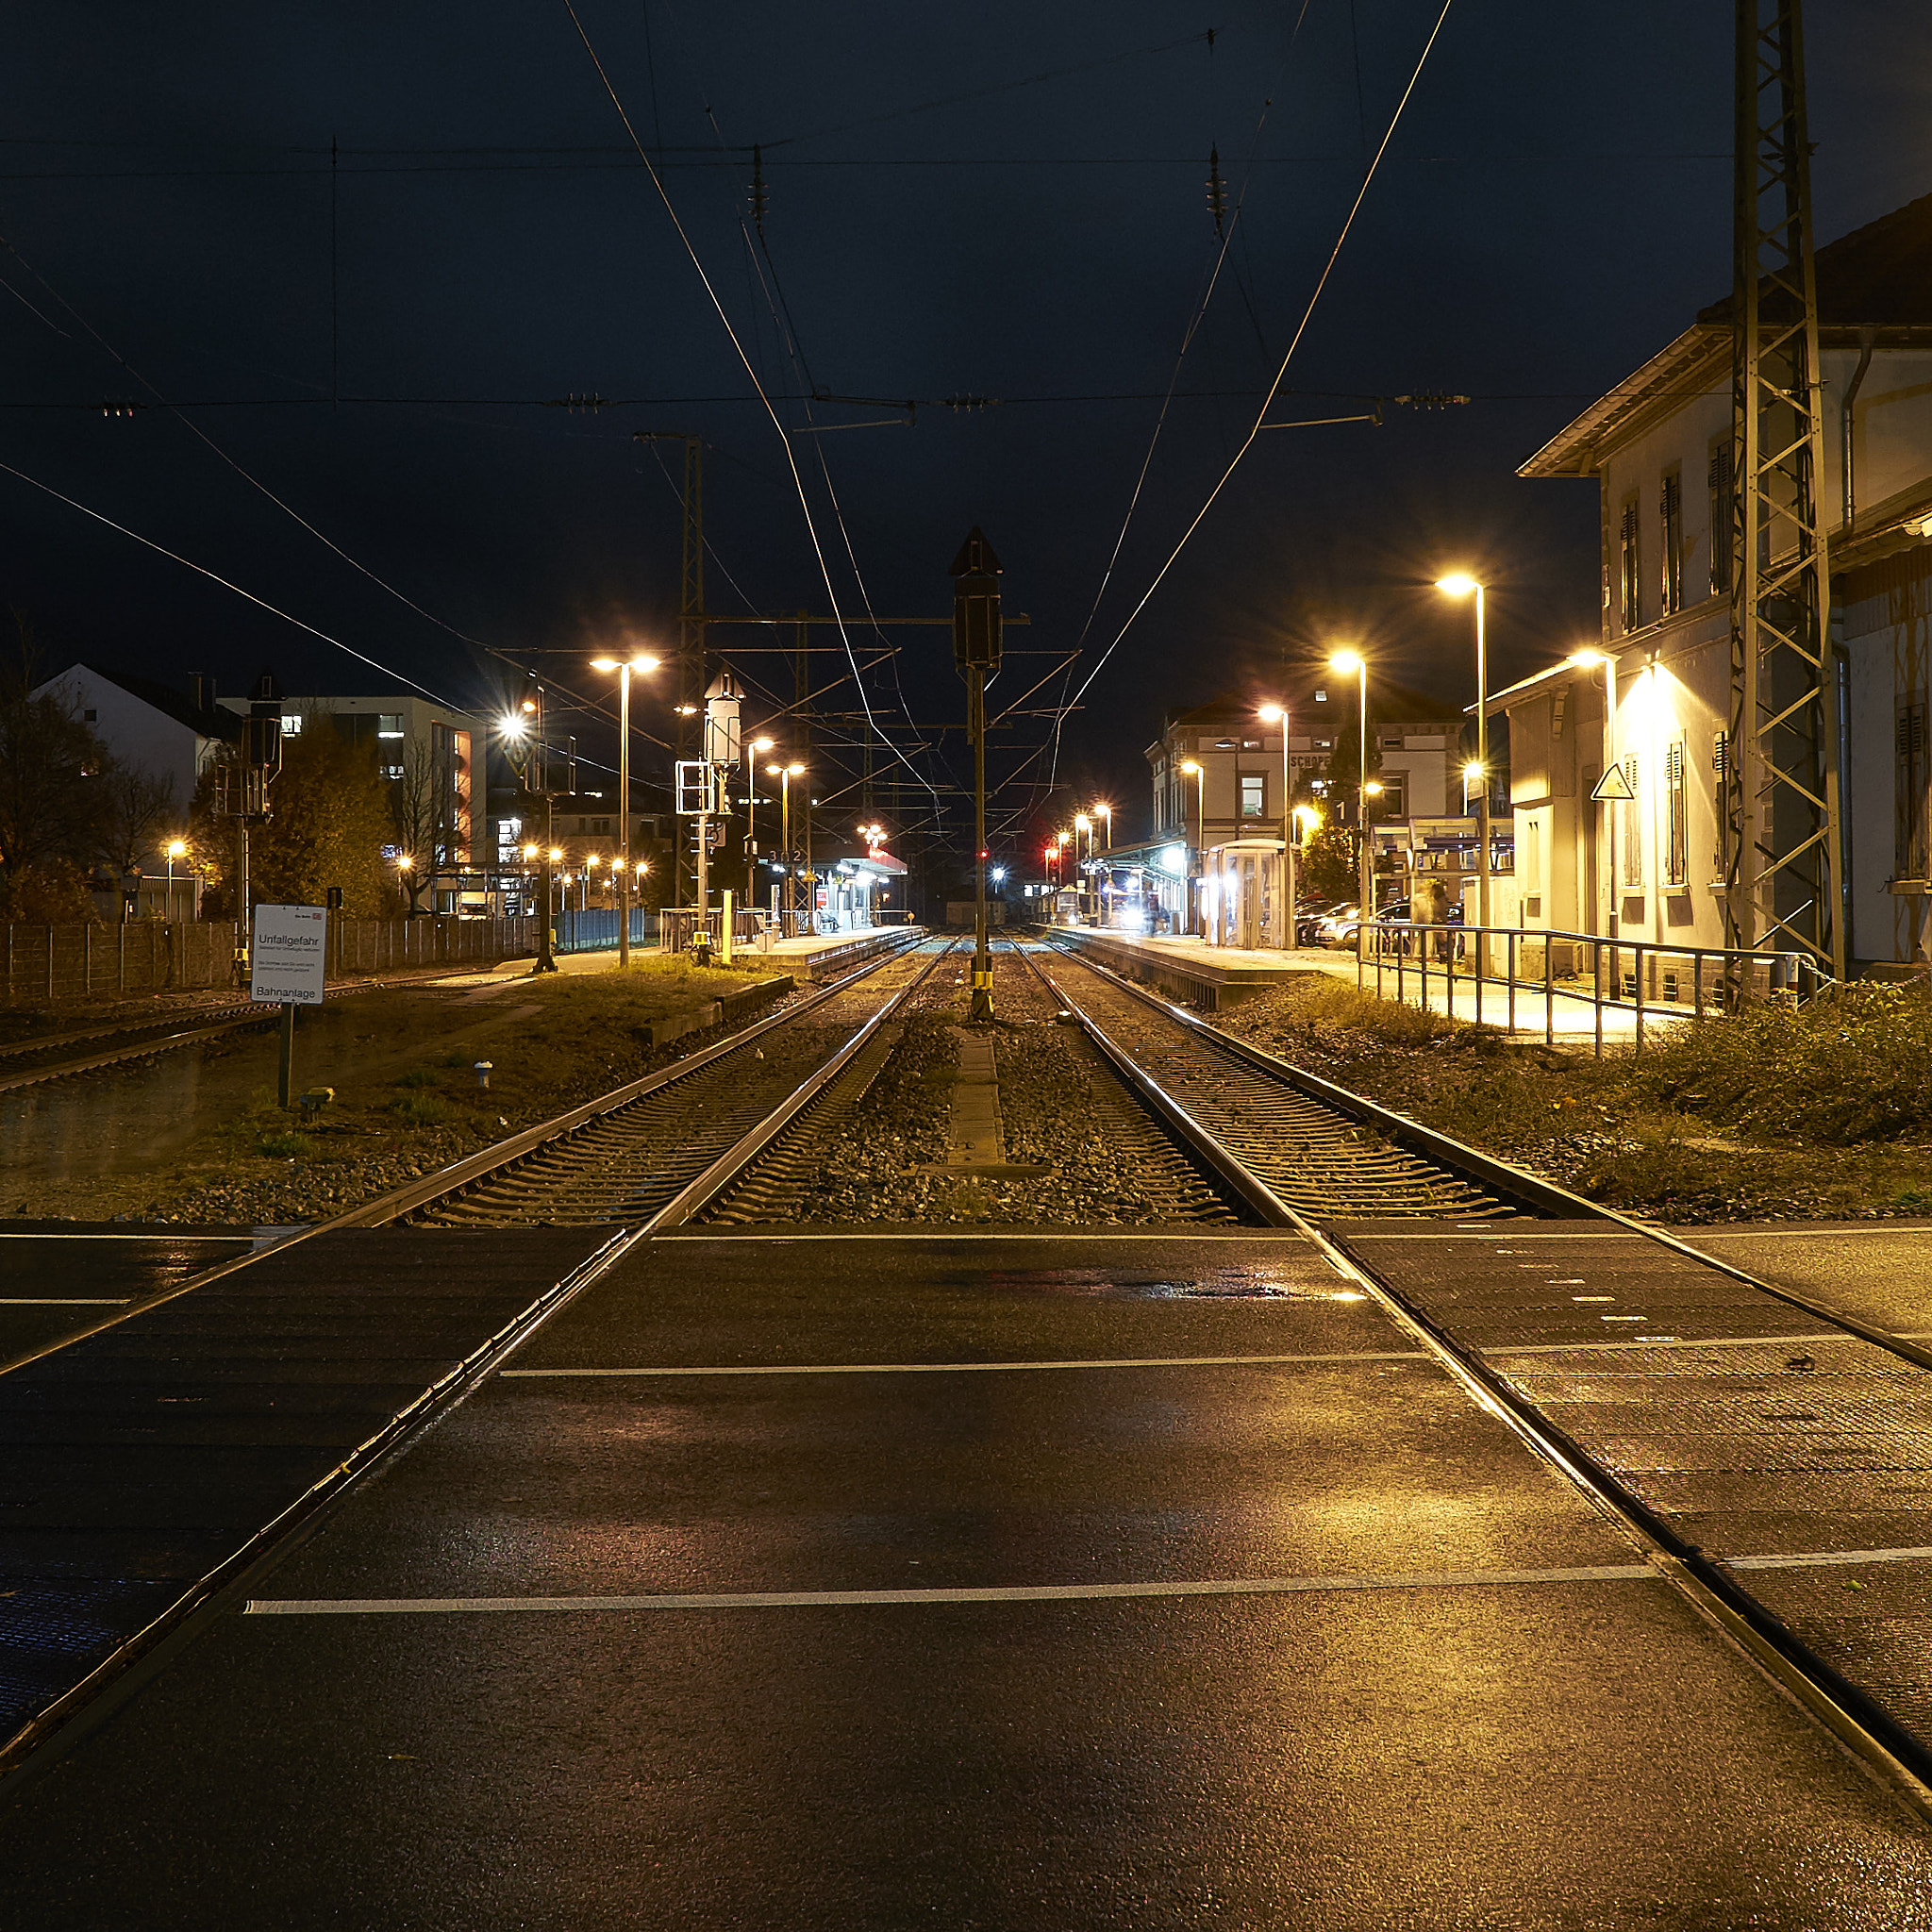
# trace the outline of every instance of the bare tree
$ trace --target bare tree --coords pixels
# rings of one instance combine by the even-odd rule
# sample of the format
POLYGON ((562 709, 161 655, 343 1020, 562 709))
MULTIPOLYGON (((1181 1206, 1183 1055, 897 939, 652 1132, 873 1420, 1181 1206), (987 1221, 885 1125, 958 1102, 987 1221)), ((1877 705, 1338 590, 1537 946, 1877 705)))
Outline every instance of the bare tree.
POLYGON ((104 774, 102 786, 104 807, 99 824, 99 857, 120 874, 139 874, 143 868, 143 860, 157 855, 161 833, 177 820, 173 777, 118 766, 104 774))
POLYGON ((114 765, 105 747, 58 692, 30 695, 42 674, 41 654, 26 618, 13 612, 14 650, 0 667, 0 917, 87 916, 83 872, 97 852, 106 805, 106 781, 114 765))
POLYGON ((417 895, 436 873, 440 847, 447 834, 443 808, 444 771, 430 745, 413 740, 403 750, 400 777, 388 780, 392 827, 402 857, 411 862, 401 874, 409 913, 418 911, 417 895))

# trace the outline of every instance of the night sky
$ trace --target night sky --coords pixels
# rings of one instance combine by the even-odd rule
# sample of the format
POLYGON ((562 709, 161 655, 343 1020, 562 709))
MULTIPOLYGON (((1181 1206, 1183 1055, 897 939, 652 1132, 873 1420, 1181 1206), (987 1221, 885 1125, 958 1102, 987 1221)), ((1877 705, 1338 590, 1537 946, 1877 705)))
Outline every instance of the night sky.
MULTIPOLYGON (((639 427, 704 435, 710 608, 825 611, 828 599, 777 430, 763 408, 563 0, 458 6, 79 5, 14 14, 4 36, 0 461, 248 590, 388 667, 358 662, 13 476, 0 474, 5 598, 36 622, 51 650, 239 690, 267 662, 292 691, 387 691, 405 679, 481 708, 515 675, 485 644, 596 695, 578 661, 627 633, 660 648, 676 635, 679 447, 634 443, 639 427), (370 580, 224 461, 224 454, 395 593, 370 580), (595 414, 545 406, 576 394, 612 399, 595 414)), ((1014 650, 1084 653, 1022 708, 1046 708, 1092 673, 1249 429, 1441 10, 1441 0, 1315 0, 1243 9, 985 4, 973 8, 579 0, 579 18, 782 422, 881 425, 791 440, 837 597, 863 650, 864 615, 945 614, 951 557, 974 522, 1001 553, 1014 650), (1220 258, 1118 564, 1090 620, 1183 343, 1220 258), (1239 216, 1224 253, 1207 202, 1210 146, 1239 216), (749 228, 754 142, 767 190, 762 247, 749 228), (802 400, 831 396, 919 400, 911 428, 872 403, 802 400)), ((1515 464, 1728 289, 1732 8, 1710 0, 1455 0, 1289 368, 1274 419, 1364 413, 1397 393, 1466 392, 1472 403, 1262 436, 1050 746, 1050 717, 1017 719, 994 771, 1062 782, 1032 824, 1108 793, 1129 836, 1146 814, 1145 745, 1168 708, 1270 682, 1347 638, 1395 678, 1461 703, 1471 697, 1467 612, 1427 589, 1450 566, 1488 576, 1500 683, 1596 631, 1596 506, 1589 485, 1518 482, 1515 464)), ((1824 241, 1932 189, 1932 10, 1920 0, 1817 0, 1807 9, 1818 233, 1824 241)), ((902 630, 899 666, 867 675, 881 727, 906 746, 962 713, 944 630, 902 630)), ((958 732, 911 764, 943 786, 970 770, 958 732)), ((1013 656, 991 701, 1012 706, 1055 658, 1013 656)), ((740 669, 789 700, 789 662, 744 655, 740 669)), ((585 746, 608 752, 615 734, 585 716, 585 746)), ((1030 798, 1008 775, 1002 813, 1030 798)))

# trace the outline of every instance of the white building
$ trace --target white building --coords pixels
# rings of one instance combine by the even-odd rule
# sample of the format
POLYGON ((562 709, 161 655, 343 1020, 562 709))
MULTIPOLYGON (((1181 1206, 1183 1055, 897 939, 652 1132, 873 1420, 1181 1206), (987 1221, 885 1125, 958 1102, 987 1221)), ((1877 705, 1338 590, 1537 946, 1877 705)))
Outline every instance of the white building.
MULTIPOLYGON (((1562 656, 1586 646, 1600 661, 1558 663, 1491 700, 1510 721, 1513 805, 1523 919, 1526 925, 1716 948, 1724 942, 1722 769, 1730 708, 1731 335, 1727 302, 1715 307, 1530 458, 1521 475, 1590 478, 1598 486, 1602 537, 1602 635, 1559 642, 1562 656), (1621 763, 1635 796, 1626 804, 1592 805, 1590 796, 1610 763, 1621 763)), ((1932 214, 1929 196, 1818 250, 1815 261, 1826 433, 1819 502, 1837 510, 1827 531, 1832 641, 1841 657, 1849 953, 1864 967, 1926 959, 1932 806, 1926 707, 1932 691, 1932 214)))
POLYGON ((240 739, 240 726, 229 711, 216 702, 212 680, 201 676, 185 681, 178 689, 128 672, 82 661, 35 688, 30 696, 58 695, 123 765, 171 786, 175 833, 185 829, 190 803, 202 772, 224 744, 240 739))
MULTIPOLYGON (((1208 934, 1216 942, 1247 947, 1275 946, 1284 812, 1292 802, 1313 800, 1324 815, 1354 820, 1355 796, 1323 797, 1324 779, 1339 743, 1353 751, 1361 728, 1357 679, 1325 671, 1293 676, 1287 689, 1287 769, 1284 774, 1283 723, 1262 718, 1260 704, 1224 695, 1205 706, 1169 715, 1161 737, 1144 752, 1153 770, 1153 834, 1144 845, 1108 855, 1118 865, 1137 868, 1142 894, 1175 931, 1190 918, 1188 873, 1209 879, 1208 934)), ((1462 722, 1455 708, 1370 676, 1370 763, 1381 791, 1370 800, 1372 825, 1442 815, 1460 807, 1457 745, 1462 722)))

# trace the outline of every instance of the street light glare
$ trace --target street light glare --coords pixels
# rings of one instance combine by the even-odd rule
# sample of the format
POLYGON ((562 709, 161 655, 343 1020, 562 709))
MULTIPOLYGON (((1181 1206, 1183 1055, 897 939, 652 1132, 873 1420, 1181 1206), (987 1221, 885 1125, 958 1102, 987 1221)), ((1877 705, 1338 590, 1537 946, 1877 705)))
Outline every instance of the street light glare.
POLYGON ((1478 761, 1471 760, 1464 765, 1462 774, 1465 781, 1472 782, 1480 779, 1483 774, 1483 767, 1478 761))
POLYGON ((1594 649, 1583 648, 1569 655, 1564 660, 1569 664, 1581 668, 1595 668, 1608 661, 1605 654, 1594 649))
POLYGON ((1182 762, 1178 769, 1186 775, 1198 775, 1203 769, 1197 761, 1191 759, 1182 762))
POLYGON ((1352 650, 1341 650, 1332 655, 1328 661, 1331 668, 1344 675, 1353 675, 1363 670, 1364 661, 1359 654, 1352 650))
POLYGON ((1468 595, 1480 587, 1475 579, 1464 573, 1455 573, 1438 580, 1435 587, 1452 596, 1459 597, 1468 595))
POLYGON ((802 774, 807 767, 801 762, 794 761, 785 768, 790 774, 794 775, 802 774))
POLYGON ((774 749, 774 741, 768 737, 759 737, 752 741, 752 750, 757 753, 764 753, 774 749))
POLYGON ((178 840, 170 841, 166 848, 166 856, 172 858, 180 858, 186 855, 188 847, 185 841, 178 840))
POLYGON ((1279 722, 1286 714, 1282 706, 1271 702, 1258 707, 1257 716, 1265 723, 1279 722))

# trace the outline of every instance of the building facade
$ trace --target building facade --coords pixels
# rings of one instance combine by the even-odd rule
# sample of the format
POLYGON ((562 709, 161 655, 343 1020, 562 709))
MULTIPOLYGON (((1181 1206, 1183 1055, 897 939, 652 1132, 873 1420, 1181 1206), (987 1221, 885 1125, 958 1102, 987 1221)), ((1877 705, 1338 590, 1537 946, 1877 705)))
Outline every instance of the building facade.
MULTIPOLYGON (((1153 835, 1143 844, 1107 856, 1137 875, 1119 884, 1127 897, 1138 888, 1152 919, 1178 932, 1193 924, 1217 943, 1268 948, 1280 944, 1282 820, 1295 803, 1307 803, 1318 815, 1353 823, 1357 804, 1351 787, 1330 797, 1327 774, 1339 744, 1352 754, 1362 728, 1357 680, 1325 672, 1301 675, 1289 684, 1287 719, 1263 719, 1260 705, 1228 695, 1168 717, 1160 738, 1146 748, 1153 787, 1153 835)), ((1439 817, 1460 806, 1458 742, 1462 721, 1453 707, 1371 676, 1369 687, 1369 765, 1380 792, 1369 799, 1371 828, 1423 816, 1439 817)))
MULTIPOLYGON (((1727 302, 1703 311, 1690 328, 1549 441, 1519 472, 1526 477, 1587 477, 1598 487, 1602 554, 1600 636, 1570 642, 1557 663, 1491 700, 1508 721, 1523 924, 1676 945, 1721 946, 1724 941, 1724 764, 1730 718, 1731 335, 1727 302), (1630 797, 1595 804, 1591 794, 1613 765, 1630 797)), ((1848 955, 1866 967, 1907 965, 1926 959, 1932 764, 1927 760, 1926 705, 1932 691, 1932 196, 1818 250, 1816 268, 1826 435, 1817 487, 1827 516, 1831 636, 1839 672, 1848 955)))

